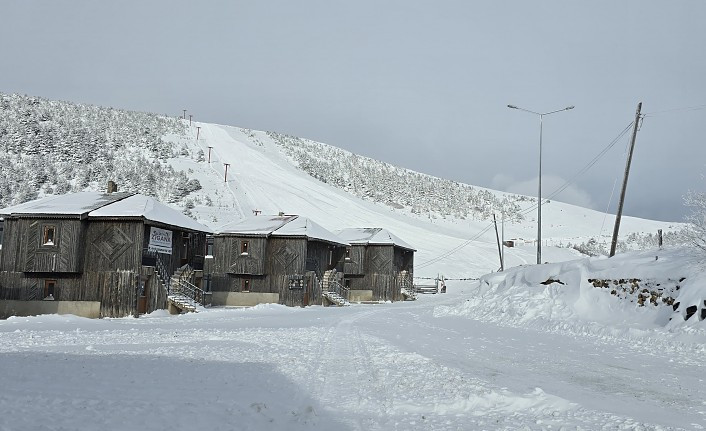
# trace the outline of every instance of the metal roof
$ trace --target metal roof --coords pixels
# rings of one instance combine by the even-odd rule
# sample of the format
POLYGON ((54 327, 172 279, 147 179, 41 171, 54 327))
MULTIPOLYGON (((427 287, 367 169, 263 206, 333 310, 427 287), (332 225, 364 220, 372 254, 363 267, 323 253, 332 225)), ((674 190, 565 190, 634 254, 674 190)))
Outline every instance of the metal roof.
POLYGON ((215 234, 228 235, 263 236, 273 236, 304 237, 340 245, 348 245, 344 240, 339 237, 308 218, 295 215, 273 216, 260 215, 248 217, 240 221, 229 223, 215 229, 215 234))
POLYGON ((99 192, 80 192, 61 195, 53 195, 0 210, 0 215, 7 217, 56 217, 88 219, 101 218, 136 218, 195 231, 211 233, 209 228, 184 215, 180 212, 167 206, 148 196, 126 192, 103 193, 99 192))
POLYGON ((352 245, 393 245, 413 251, 417 251, 414 248, 389 231, 383 228, 348 228, 336 232, 337 235, 352 245))
POLYGON ((80 192, 61 195, 52 195, 6 208, 0 210, 0 215, 7 217, 38 216, 57 216, 82 218, 86 216, 89 212, 130 196, 134 193, 118 192, 109 194, 98 192, 80 192))

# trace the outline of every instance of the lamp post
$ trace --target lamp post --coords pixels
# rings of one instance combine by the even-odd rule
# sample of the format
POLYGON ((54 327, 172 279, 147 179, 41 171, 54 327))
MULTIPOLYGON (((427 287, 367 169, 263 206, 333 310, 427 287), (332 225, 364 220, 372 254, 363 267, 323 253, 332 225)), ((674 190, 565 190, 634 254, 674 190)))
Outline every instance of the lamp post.
POLYGON ((539 116, 540 122, 539 147, 539 166, 538 189, 538 222, 537 245, 537 264, 541 264, 541 216, 542 194, 541 190, 542 162, 542 140, 543 120, 543 116, 552 114, 573 109, 574 105, 561 109, 543 113, 536 112, 513 105, 507 105, 508 108, 515 109, 530 113, 539 116))

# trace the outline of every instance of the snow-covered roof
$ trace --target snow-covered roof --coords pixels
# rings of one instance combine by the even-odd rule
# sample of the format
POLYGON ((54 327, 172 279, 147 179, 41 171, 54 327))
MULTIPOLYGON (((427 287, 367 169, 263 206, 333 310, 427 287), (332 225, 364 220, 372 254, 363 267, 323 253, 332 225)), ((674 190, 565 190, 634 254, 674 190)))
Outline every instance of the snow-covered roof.
POLYGON ((346 245, 348 244, 339 237, 308 218, 295 215, 275 216, 260 215, 258 216, 248 217, 241 221, 226 224, 216 229, 215 234, 229 234, 263 236, 281 236, 304 237, 310 239, 314 239, 335 244, 346 245))
POLYGON ((211 229, 199 223, 176 210, 162 203, 151 197, 139 194, 135 194, 119 201, 104 206, 89 213, 89 218, 121 218, 126 217, 135 218, 142 218, 145 220, 188 229, 190 230, 210 233, 211 229))
POLYGON ((133 194, 124 192, 107 194, 99 192, 80 192, 61 195, 51 195, 46 197, 5 208, 0 211, 0 215, 5 216, 36 216, 45 215, 69 217, 81 217, 86 215, 91 211, 125 198, 133 194))
POLYGON ((392 245, 414 251, 416 251, 414 248, 386 229, 380 228, 348 228, 336 232, 337 235, 352 245, 392 245))
POLYGON ((82 218, 137 218, 195 231, 212 232, 209 228, 195 221, 176 210, 169 207, 148 196, 126 192, 105 193, 97 192, 80 192, 61 195, 53 195, 0 210, 0 215, 17 217, 26 216, 40 216, 82 218))

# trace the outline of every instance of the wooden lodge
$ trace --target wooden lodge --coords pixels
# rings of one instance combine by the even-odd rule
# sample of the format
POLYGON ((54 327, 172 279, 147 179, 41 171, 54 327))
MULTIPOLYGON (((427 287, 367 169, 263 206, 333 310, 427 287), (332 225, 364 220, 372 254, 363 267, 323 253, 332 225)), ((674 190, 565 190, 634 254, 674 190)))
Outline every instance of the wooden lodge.
POLYGON ((365 301, 396 301, 405 299, 403 288, 412 291, 413 263, 415 249, 387 230, 380 228, 351 228, 335 232, 339 237, 350 244, 345 253, 343 267, 345 288, 349 289, 350 300, 358 302, 365 301))
POLYGON ((347 244, 335 235, 307 218, 294 215, 283 215, 275 216, 259 215, 226 225, 216 230, 213 237, 212 251, 206 259, 204 275, 209 281, 213 305, 250 306, 262 303, 276 303, 292 306, 326 304, 329 289, 335 282, 335 267, 342 260, 347 244))
POLYGON ((144 313, 167 307, 167 290, 171 276, 180 268, 201 270, 203 265, 206 235, 211 230, 148 196, 121 192, 106 193, 83 192, 63 195, 54 195, 1 210, 0 237, 0 318, 16 315, 30 315, 50 313, 73 314, 88 317, 119 317, 144 313))

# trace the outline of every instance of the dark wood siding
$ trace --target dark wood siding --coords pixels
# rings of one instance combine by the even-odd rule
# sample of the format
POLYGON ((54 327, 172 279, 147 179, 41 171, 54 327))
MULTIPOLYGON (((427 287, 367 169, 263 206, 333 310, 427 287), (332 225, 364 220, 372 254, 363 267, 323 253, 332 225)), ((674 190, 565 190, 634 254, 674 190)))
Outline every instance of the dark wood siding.
POLYGON ((90 222, 88 226, 84 251, 85 272, 93 272, 109 270, 128 270, 139 273, 142 262, 143 222, 137 221, 108 221, 96 220, 90 222))
POLYGON ((263 237, 246 237, 218 235, 214 237, 214 248, 213 252, 214 260, 214 273, 221 273, 244 274, 257 275, 265 275, 265 267, 267 239, 263 237), (245 256, 241 251, 242 243, 248 241, 248 252, 245 256))
POLYGON ((271 237, 268 242, 267 251, 268 258, 266 261, 265 273, 270 276, 279 275, 285 275, 304 274, 307 255, 307 240, 304 238, 287 238, 271 237))
POLYGON ((351 254, 352 260, 361 254, 361 250, 365 250, 361 265, 357 262, 346 263, 344 267, 345 275, 352 290, 372 290, 374 300, 391 301, 401 300, 401 279, 399 275, 401 271, 405 270, 412 274, 413 268, 413 252, 390 245, 370 245, 365 247, 361 246, 354 246, 351 254))
POLYGON ((344 268, 343 270, 345 274, 358 275, 364 274, 365 256, 366 246, 362 245, 354 245, 350 247, 349 259, 344 259, 344 268))
POLYGON ((101 317, 122 317, 135 314, 139 284, 139 273, 124 271, 103 271, 72 275, 49 273, 42 274, 34 273, 8 272, 0 272, 0 299, 27 300, 44 300, 43 290, 45 279, 56 279, 56 284, 53 298, 57 301, 97 301, 101 303, 100 313, 101 317))
POLYGON ((82 268, 82 256, 80 252, 82 243, 82 235, 85 229, 85 223, 75 219, 59 219, 44 218, 40 219, 5 219, 5 234, 2 257, 0 261, 0 269, 8 271, 70 273, 80 272, 82 268), (43 245, 43 229, 48 226, 52 226, 55 230, 54 245, 43 245))

